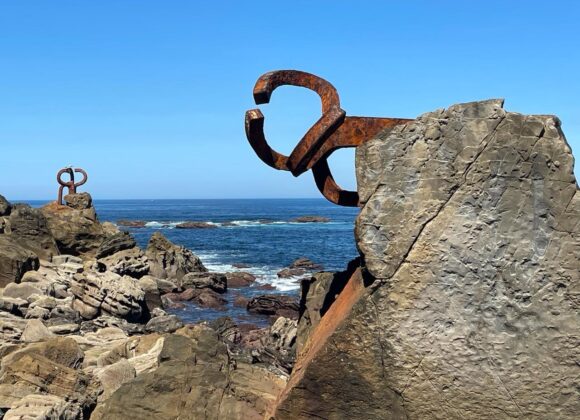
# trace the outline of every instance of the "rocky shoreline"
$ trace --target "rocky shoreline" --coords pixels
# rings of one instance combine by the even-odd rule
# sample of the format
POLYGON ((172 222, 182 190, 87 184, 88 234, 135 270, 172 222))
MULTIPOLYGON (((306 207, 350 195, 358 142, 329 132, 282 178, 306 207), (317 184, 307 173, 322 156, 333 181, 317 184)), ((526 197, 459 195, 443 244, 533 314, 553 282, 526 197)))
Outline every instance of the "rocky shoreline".
MULTIPOLYGON (((183 409, 160 404, 161 400, 184 401, 192 408, 207 398, 216 404, 204 407, 210 418, 261 418, 287 381, 294 364, 300 303, 292 296, 266 294, 247 299, 234 294, 235 305, 245 307, 249 314, 258 314, 270 319, 271 327, 260 328, 250 323, 238 325, 226 316, 213 321, 186 325, 176 316, 165 311, 181 306, 186 301, 201 307, 223 309, 230 288, 250 287, 257 278, 246 272, 221 273, 209 272, 198 257, 186 248, 173 244, 158 232, 153 234, 146 249, 139 248, 130 233, 121 231, 113 224, 99 222, 89 193, 66 195, 66 205, 51 203, 38 209, 22 204, 12 204, 0 196, 0 372, 0 411, 4 419, 29 418, 118 418, 143 412, 143 418, 168 418, 172 410, 183 409), (198 391, 191 395, 181 395, 173 389, 150 390, 165 377, 169 387, 178 386, 180 378, 198 391), (215 389, 221 388, 219 401, 215 400, 215 389), (201 379, 207 375, 212 378, 209 382, 201 379), (139 389, 149 397, 143 399, 139 389)), ((301 276, 321 267, 304 258, 287 269, 301 276)))

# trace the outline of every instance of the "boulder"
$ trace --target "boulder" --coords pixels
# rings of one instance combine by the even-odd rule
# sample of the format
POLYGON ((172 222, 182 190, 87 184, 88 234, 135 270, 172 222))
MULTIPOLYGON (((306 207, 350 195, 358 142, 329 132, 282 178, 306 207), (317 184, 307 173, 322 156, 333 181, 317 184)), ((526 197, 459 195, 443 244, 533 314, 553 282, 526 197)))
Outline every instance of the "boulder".
POLYGON ((32 208, 28 205, 22 204, 18 204, 13 207, 8 220, 8 228, 6 232, 14 241, 23 247, 35 253, 41 259, 50 260, 53 255, 60 254, 47 221, 41 210, 32 208))
POLYGON ((136 374, 136 370, 127 359, 122 359, 117 362, 101 369, 96 375, 103 387, 103 394, 98 397, 100 401, 106 400, 108 398, 118 389, 124 384, 135 378, 136 374))
POLYGON ((227 276, 221 273, 196 272, 186 274, 176 283, 183 289, 191 288, 198 289, 210 289, 218 293, 225 293, 227 289, 227 276))
POLYGON ((233 272, 225 273, 227 280, 227 287, 237 288, 240 287, 246 287, 250 285, 256 281, 256 276, 246 272, 236 271, 238 272, 233 272))
POLYGON ((92 206, 92 198, 90 194, 86 192, 80 193, 68 194, 64 196, 64 199, 66 206, 70 207, 77 210, 81 210, 90 209, 92 206))
POLYGON ((176 308, 175 302, 184 301, 190 301, 202 307, 222 310, 226 310, 225 305, 227 302, 220 294, 210 289, 187 289, 180 293, 173 293, 162 295, 163 308, 176 308))
POLYGON ((3 216, 9 216, 12 208, 11 204, 4 196, 0 195, 0 217, 3 216))
POLYGON ((32 294, 41 295, 44 293, 40 289, 34 286, 30 283, 19 283, 21 284, 14 283, 10 283, 4 288, 3 295, 4 297, 17 298, 27 300, 32 294))
POLYGON ((171 333, 183 327, 184 325, 178 317, 174 315, 164 315, 153 318, 146 324, 145 329, 148 332, 167 333, 171 333))
POLYGON ((30 343, 48 340, 54 336, 43 323, 43 322, 37 319, 30 319, 27 323, 21 336, 20 339, 23 342, 30 343))
POLYGON ((303 276, 308 272, 303 268, 285 268, 280 271, 276 275, 280 278, 284 278, 299 277, 303 276))
POLYGON ((96 254, 96 258, 98 259, 110 256, 120 251, 131 249, 136 247, 137 245, 134 238, 127 232, 120 232, 108 237, 102 242, 97 250, 96 254))
POLYGON ((150 274, 155 277, 163 279, 179 280, 186 274, 192 272, 207 272, 200 259, 190 251, 184 247, 173 244, 160 233, 156 232, 152 236, 147 246, 146 255, 149 261, 150 269, 150 274))
POLYGON ((45 419, 79 419, 83 418, 83 407, 76 403, 67 401, 66 398, 53 395, 48 395, 47 394, 30 394, 13 403, 11 408, 4 415, 3 420, 45 419))
POLYGON ((138 279, 149 273, 150 267, 147 258, 141 249, 137 247, 133 248, 122 250, 99 260, 97 262, 104 264, 107 270, 113 272, 122 276, 125 275, 138 279))
POLYGON ((162 308, 161 293, 159 289, 157 280, 153 277, 147 275, 138 280, 138 284, 140 288, 144 291, 145 295, 144 297, 145 301, 145 306, 150 313, 155 309, 162 308))
POLYGON ((145 302, 145 294, 136 281, 128 276, 120 276, 111 272, 100 273, 88 272, 74 276, 71 291, 75 297, 72 307, 79 312, 84 319, 92 319, 102 315, 110 315, 130 321, 139 321, 143 319, 145 302))
POLYGON ((296 353, 297 321, 283 317, 279 317, 269 329, 266 334, 264 334, 260 337, 261 345, 257 350, 253 352, 254 360, 260 362, 272 365, 284 370, 286 372, 291 372, 294 365, 296 353))
POLYGON ((37 256, 31 251, 24 248, 7 235, 0 235, 0 287, 4 287, 10 283, 14 282, 19 283, 26 271, 37 270, 39 266, 39 261, 37 256))
POLYGON ((270 414, 277 419, 314 418, 466 418, 475 419, 542 418, 577 419, 579 391, 578 338, 580 334, 580 195, 573 171, 573 156, 555 116, 526 116, 505 111, 499 99, 459 105, 426 114, 413 121, 386 131, 357 148, 357 179, 362 208, 356 222, 355 235, 365 266, 353 275, 312 332, 296 363, 290 383, 270 414))
POLYGON ((270 315, 283 316, 294 319, 298 319, 299 303, 297 299, 291 296, 285 295, 271 294, 273 295, 262 295, 252 298, 248 303, 247 308, 248 312, 264 315, 270 315))
POLYGON ((57 244, 58 249, 61 253, 82 256, 90 256, 94 255, 106 236, 105 232, 102 226, 98 221, 94 207, 83 209, 77 209, 67 206, 62 206, 54 202, 44 206, 41 210, 48 223, 48 227, 57 244))
POLYGON ((25 347, 19 350, 13 352, 2 358, 1 365, 3 370, 19 359, 26 355, 33 354, 39 355, 57 364, 76 369, 81 367, 84 357, 84 353, 80 347, 74 339, 67 337, 55 337, 50 338, 43 342, 29 344, 25 347))

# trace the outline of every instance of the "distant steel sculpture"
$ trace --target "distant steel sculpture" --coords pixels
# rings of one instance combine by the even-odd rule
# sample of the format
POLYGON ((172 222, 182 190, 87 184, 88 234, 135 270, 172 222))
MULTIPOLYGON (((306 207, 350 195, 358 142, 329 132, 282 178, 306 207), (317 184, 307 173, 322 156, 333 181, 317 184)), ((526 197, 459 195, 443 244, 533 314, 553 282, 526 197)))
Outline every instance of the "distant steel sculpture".
POLYGON ((60 185, 58 193, 58 204, 62 205, 63 190, 66 186, 68 189, 68 194, 76 194, 76 188, 86 183, 88 176, 86 172, 82 168, 77 168, 67 167, 60 170, 57 174, 57 180, 60 185), (82 174, 83 178, 81 181, 75 183, 75 179, 74 172, 82 174), (62 174, 68 173, 70 177, 69 181, 62 180, 62 174))
POLYGON ((358 192, 344 190, 337 185, 332 176, 327 160, 331 153, 340 148, 356 147, 371 139, 382 130, 406 123, 410 119, 362 117, 347 117, 345 111, 341 109, 338 93, 332 84, 315 75, 295 70, 280 70, 264 74, 257 80, 253 92, 255 104, 268 104, 273 91, 280 86, 289 85, 304 87, 314 91, 320 96, 322 103, 322 116, 308 131, 300 141, 289 156, 278 153, 269 146, 264 135, 264 117, 259 109, 247 110, 245 117, 245 128, 247 137, 252 147, 260 159, 268 165, 276 169, 289 171, 296 177, 311 169, 318 189, 331 202, 345 206, 359 206, 358 192))

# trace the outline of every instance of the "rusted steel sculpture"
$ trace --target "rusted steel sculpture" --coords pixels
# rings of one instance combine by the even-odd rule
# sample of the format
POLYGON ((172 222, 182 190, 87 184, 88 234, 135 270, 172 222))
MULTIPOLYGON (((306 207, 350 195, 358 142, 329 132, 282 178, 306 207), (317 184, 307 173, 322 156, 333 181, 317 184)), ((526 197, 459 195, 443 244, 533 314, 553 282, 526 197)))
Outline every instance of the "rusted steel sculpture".
POLYGON ((75 194, 78 186, 85 184, 88 178, 87 172, 80 168, 67 167, 60 170, 57 174, 57 181, 60 185, 58 193, 58 204, 62 205, 63 190, 66 186, 68 189, 68 194, 75 194), (74 172, 82 174, 83 178, 81 181, 75 183, 75 179, 74 172), (68 173, 70 177, 69 181, 62 180, 62 174, 68 173))
POLYGON ((246 112, 245 119, 245 128, 247 137, 252 147, 260 159, 268 165, 276 169, 289 171, 296 177, 311 169, 318 189, 331 202, 345 206, 359 206, 358 192, 344 190, 337 185, 332 176, 327 160, 330 154, 339 148, 356 147, 372 138, 383 129, 406 123, 410 119, 362 117, 347 117, 345 111, 341 109, 337 91, 329 82, 315 75, 295 70, 280 70, 264 74, 257 80, 253 92, 255 104, 269 103, 271 95, 276 88, 285 85, 304 87, 314 91, 320 96, 322 104, 322 116, 308 131, 300 141, 289 156, 278 153, 269 146, 264 135, 264 117, 259 109, 253 109, 246 112))

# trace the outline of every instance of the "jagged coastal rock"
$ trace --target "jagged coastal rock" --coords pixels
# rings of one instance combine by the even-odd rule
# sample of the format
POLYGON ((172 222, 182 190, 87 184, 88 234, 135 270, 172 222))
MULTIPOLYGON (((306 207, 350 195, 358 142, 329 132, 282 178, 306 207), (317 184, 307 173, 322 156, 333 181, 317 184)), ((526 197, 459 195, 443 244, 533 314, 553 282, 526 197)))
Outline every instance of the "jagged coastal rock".
POLYGON ((319 418, 432 419, 549 418, 574 419, 580 412, 579 361, 580 313, 578 294, 580 283, 580 194, 573 172, 573 155, 554 116, 527 116, 504 111, 500 99, 459 105, 424 115, 357 148, 357 175, 363 207, 356 221, 356 240, 364 261, 362 273, 358 269, 304 343, 289 384, 272 411, 274 419, 319 418))

